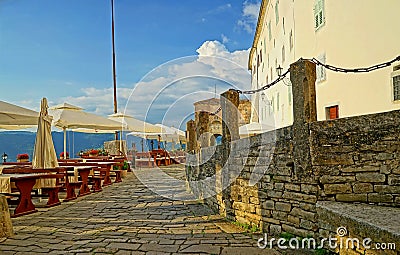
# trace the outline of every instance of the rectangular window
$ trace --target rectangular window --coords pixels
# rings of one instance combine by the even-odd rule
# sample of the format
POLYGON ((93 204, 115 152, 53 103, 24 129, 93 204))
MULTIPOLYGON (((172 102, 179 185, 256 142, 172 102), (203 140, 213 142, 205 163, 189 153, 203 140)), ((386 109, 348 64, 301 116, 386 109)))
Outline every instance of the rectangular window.
POLYGON ((283 44, 282 49, 282 65, 285 61, 285 47, 283 44))
POLYGON ((325 13, 324 8, 325 10, 324 0, 315 0, 314 9, 315 28, 315 30, 317 30, 325 24, 325 13))
POLYGON ((331 120, 339 118, 339 106, 337 105, 334 106, 326 107, 326 118, 327 120, 331 120))
POLYGON ((292 51, 294 45, 293 40, 293 33, 291 29, 289 36, 290 51, 292 51))
POLYGON ((269 40, 273 39, 272 38, 271 23, 271 21, 269 21, 268 26, 269 40))
POLYGON ((276 24, 278 24, 279 20, 279 0, 277 0, 275 6, 275 10, 276 24))
POLYGON ((394 101, 400 100, 400 75, 398 75, 393 77, 393 97, 394 101))
MULTIPOLYGON (((326 80, 327 79, 326 75, 326 71, 325 67, 320 66, 322 65, 317 65, 316 70, 316 82, 319 83, 320 83, 326 80)), ((316 58, 322 63, 325 64, 326 62, 326 54, 324 53, 320 55, 316 58)))

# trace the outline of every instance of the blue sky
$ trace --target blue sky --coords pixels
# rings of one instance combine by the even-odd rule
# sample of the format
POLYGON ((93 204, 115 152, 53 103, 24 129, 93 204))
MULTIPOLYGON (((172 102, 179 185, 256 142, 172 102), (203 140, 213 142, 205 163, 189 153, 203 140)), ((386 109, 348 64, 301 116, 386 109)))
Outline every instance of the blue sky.
MULTIPOLYGON (((82 107, 89 111, 104 115, 111 114, 113 110, 112 94, 111 49, 111 11, 110 0, 0 0, 0 78, 1 100, 38 110, 41 97, 47 97, 51 104, 59 104, 65 101, 82 107)), ((126 112, 144 120, 145 108, 139 109, 142 104, 140 98, 155 94, 164 86, 171 83, 184 74, 189 77, 201 69, 214 75, 231 77, 234 83, 241 79, 244 87, 251 85, 245 69, 239 78, 237 72, 228 75, 232 68, 221 68, 222 64, 217 61, 199 61, 200 56, 211 56, 235 62, 242 66, 246 66, 248 52, 253 40, 255 24, 258 13, 259 0, 249 1, 201 0, 153 0, 149 1, 127 0, 115 0, 115 13, 118 90, 119 111, 124 111, 127 102, 134 100, 136 104, 126 112), (138 86, 139 80, 147 86, 140 93, 131 91, 138 86), (175 59, 187 56, 195 56, 185 61, 175 59), (167 66, 158 67, 171 60, 167 66), (193 64, 201 62, 201 67, 193 64), (155 68, 151 75, 145 76, 155 68)), ((201 83, 196 79, 197 87, 191 83, 186 82, 186 88, 176 87, 163 97, 170 98, 181 94, 203 91, 207 92, 190 99, 201 99, 217 85, 219 93, 227 87, 222 83, 205 80, 201 83)), ((158 103, 160 108, 173 102, 161 98, 158 103)), ((152 122, 160 122, 161 114, 147 119, 152 122)), ((180 114, 187 114, 192 102, 186 101, 185 111, 180 114)))

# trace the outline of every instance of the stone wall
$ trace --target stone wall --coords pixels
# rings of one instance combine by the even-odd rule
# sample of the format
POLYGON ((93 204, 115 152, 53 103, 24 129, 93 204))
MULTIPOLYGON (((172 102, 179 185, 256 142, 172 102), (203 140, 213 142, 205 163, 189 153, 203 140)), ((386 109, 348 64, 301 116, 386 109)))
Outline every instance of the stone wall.
POLYGON ((331 121, 315 122, 310 125, 311 132, 310 136, 313 171, 320 177, 319 181, 322 191, 320 199, 347 202, 361 202, 392 206, 400 206, 400 110, 385 113, 359 116, 331 121))
POLYGON ((331 201, 354 202, 400 207, 400 110, 389 112, 306 124, 309 129, 308 138, 311 172, 305 173, 306 167, 299 169, 307 159, 301 158, 308 153, 295 153, 296 140, 294 127, 289 127, 247 138, 230 142, 228 161, 223 162, 224 146, 210 147, 202 150, 199 156, 193 155, 188 159, 191 165, 187 170, 189 185, 195 193, 217 211, 229 218, 245 223, 257 225, 260 229, 273 235, 286 232, 301 236, 317 235, 319 229, 316 208, 317 201, 331 201), (224 182, 227 189, 223 188, 224 182))

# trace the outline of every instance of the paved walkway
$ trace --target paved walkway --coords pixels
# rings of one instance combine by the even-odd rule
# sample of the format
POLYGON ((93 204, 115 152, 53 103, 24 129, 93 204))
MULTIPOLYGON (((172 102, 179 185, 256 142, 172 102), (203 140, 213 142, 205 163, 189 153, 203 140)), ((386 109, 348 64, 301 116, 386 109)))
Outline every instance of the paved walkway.
POLYGON ((272 250, 262 250, 257 247, 257 236, 253 236, 247 233, 242 233, 241 229, 227 222, 218 215, 214 215, 207 207, 190 197, 184 186, 182 169, 167 169, 168 174, 177 178, 168 180, 168 175, 162 175, 156 170, 138 170, 124 178, 123 182, 107 187, 102 192, 83 197, 50 209, 39 208, 37 213, 13 219, 14 230, 16 234, 13 238, 0 240, 0 254, 38 254, 42 253, 57 254, 247 254, 281 254, 272 250), (157 188, 157 193, 153 192, 153 188, 157 188), (171 197, 181 200, 171 200, 171 197), (147 186, 140 182, 140 178, 147 186))

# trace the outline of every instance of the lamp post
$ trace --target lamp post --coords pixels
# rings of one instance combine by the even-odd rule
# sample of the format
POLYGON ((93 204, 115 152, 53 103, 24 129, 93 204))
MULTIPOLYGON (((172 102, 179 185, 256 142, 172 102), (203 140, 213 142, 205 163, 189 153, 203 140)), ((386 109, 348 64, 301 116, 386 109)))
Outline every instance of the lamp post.
POLYGON ((6 161, 8 157, 8 155, 4 152, 2 156, 3 162, 7 162, 6 161))
MULTIPOLYGON (((115 44, 115 38, 114 19, 114 0, 111 0, 111 4, 112 20, 112 60, 113 80, 113 88, 114 108, 114 113, 117 113, 117 90, 116 71, 116 63, 115 44)), ((118 131, 116 131, 115 134, 115 140, 118 140, 118 131)))
POLYGON ((276 70, 279 78, 282 74, 282 72, 283 68, 279 65, 276 69, 276 70))

